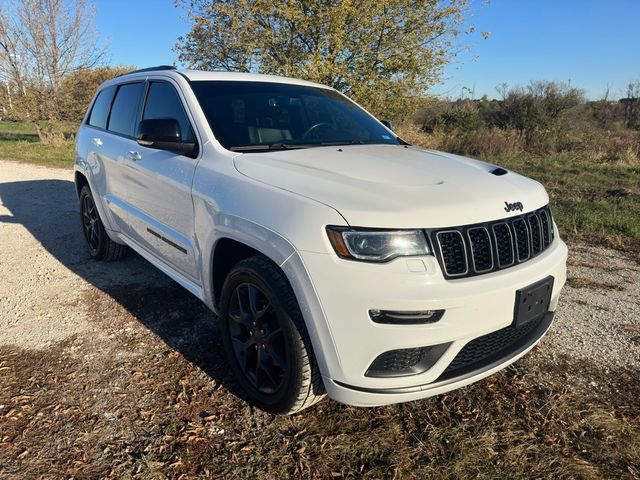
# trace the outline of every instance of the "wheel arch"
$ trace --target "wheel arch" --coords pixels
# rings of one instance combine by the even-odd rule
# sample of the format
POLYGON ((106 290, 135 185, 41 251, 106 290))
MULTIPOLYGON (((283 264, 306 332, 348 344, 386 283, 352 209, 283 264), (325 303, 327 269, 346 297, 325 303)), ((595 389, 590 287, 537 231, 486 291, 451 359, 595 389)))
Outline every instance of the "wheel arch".
POLYGON ((114 233, 118 231, 112 220, 108 207, 95 184, 96 179, 92 176, 92 172, 81 167, 81 165, 76 164, 74 170, 74 184, 78 200, 79 200, 81 191, 86 185, 91 191, 102 222, 110 238, 116 243, 123 244, 114 233))
POLYGON ((220 312, 218 304, 222 287, 227 274, 239 260, 255 255, 262 255, 272 261, 282 272, 293 291, 302 313, 305 324, 309 333, 314 352, 322 376, 329 376, 331 372, 341 368, 339 356, 323 311, 305 267, 300 256, 296 252, 292 245, 282 237, 278 236, 281 240, 276 242, 287 242, 279 246, 283 249, 274 252, 274 244, 264 243, 257 240, 240 240, 237 235, 220 236, 214 247, 211 254, 209 281, 212 285, 204 293, 209 296, 206 301, 216 314, 220 312), (224 255, 228 255, 233 248, 238 249, 225 264, 224 255), (215 267, 222 268, 216 275, 215 267))
POLYGON ((217 310, 221 290, 226 276, 233 266, 241 260, 252 256, 263 255, 279 267, 296 251, 293 245, 286 239, 274 231, 250 221, 232 215, 218 214, 215 219, 216 231, 216 237, 212 245, 209 261, 205 263, 209 265, 209 285, 206 289, 212 306, 217 310))
POLYGON ((75 169, 74 174, 74 182, 77 196, 80 197, 80 193, 82 189, 85 185, 90 187, 88 178, 80 171, 75 169))

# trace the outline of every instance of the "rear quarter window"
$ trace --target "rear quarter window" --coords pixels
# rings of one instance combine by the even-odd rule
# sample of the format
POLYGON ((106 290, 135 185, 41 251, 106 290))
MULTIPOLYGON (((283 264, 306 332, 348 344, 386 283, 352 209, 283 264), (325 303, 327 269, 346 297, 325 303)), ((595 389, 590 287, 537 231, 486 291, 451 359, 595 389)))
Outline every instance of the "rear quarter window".
POLYGON ((116 94, 111 110, 108 123, 108 130, 125 136, 134 137, 139 104, 144 88, 144 83, 140 82, 120 85, 116 94))
POLYGON ((99 92, 97 97, 92 107, 90 115, 88 120, 88 124, 95 127, 106 129, 109 112, 112 100, 116 90, 116 86, 111 86, 105 88, 99 92))

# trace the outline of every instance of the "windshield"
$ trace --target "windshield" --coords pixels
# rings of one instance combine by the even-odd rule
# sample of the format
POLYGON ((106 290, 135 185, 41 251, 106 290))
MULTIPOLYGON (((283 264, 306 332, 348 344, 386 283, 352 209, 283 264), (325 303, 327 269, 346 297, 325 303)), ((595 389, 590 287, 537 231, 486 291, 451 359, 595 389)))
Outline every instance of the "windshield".
POLYGON ((191 84, 194 92, 218 141, 229 150, 245 152, 279 149, 307 148, 317 146, 379 143, 384 144, 400 144, 399 140, 378 122, 355 104, 333 90, 297 85, 265 82, 225 81, 196 81, 191 84))

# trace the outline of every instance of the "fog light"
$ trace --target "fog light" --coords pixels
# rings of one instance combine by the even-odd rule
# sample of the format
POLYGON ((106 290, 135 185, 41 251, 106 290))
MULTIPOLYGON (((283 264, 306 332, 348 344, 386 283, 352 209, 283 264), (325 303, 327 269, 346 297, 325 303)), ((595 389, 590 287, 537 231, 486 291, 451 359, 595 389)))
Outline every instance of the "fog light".
POLYGON ((370 366, 365 374, 368 377, 393 377, 415 375, 422 373, 430 369, 441 357, 446 351, 451 343, 445 343, 437 345, 425 347, 392 350, 379 355, 370 366))
POLYGON ((386 324, 414 325, 421 324, 427 324, 434 323, 440 320, 444 314, 445 310, 408 311, 394 311, 371 309, 369 313, 371 320, 377 323, 386 324))

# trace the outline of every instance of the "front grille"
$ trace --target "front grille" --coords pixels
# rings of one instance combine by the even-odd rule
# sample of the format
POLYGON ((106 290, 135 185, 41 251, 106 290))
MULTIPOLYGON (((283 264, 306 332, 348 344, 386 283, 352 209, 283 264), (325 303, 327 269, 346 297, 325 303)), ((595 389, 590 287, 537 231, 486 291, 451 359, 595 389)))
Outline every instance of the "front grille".
POLYGON ((515 217, 492 222, 431 230, 427 232, 433 242, 438 260, 447 279, 462 278, 504 269, 524 262, 540 254, 552 243, 554 238, 552 217, 549 208, 546 206, 535 211, 515 217))
POLYGON ((503 358, 512 353, 526 343, 532 335, 546 319, 544 316, 537 320, 531 321, 519 327, 511 325, 502 329, 485 335, 475 339, 465 345, 437 380, 444 380, 462 375, 471 371, 483 368, 492 362, 503 358))

